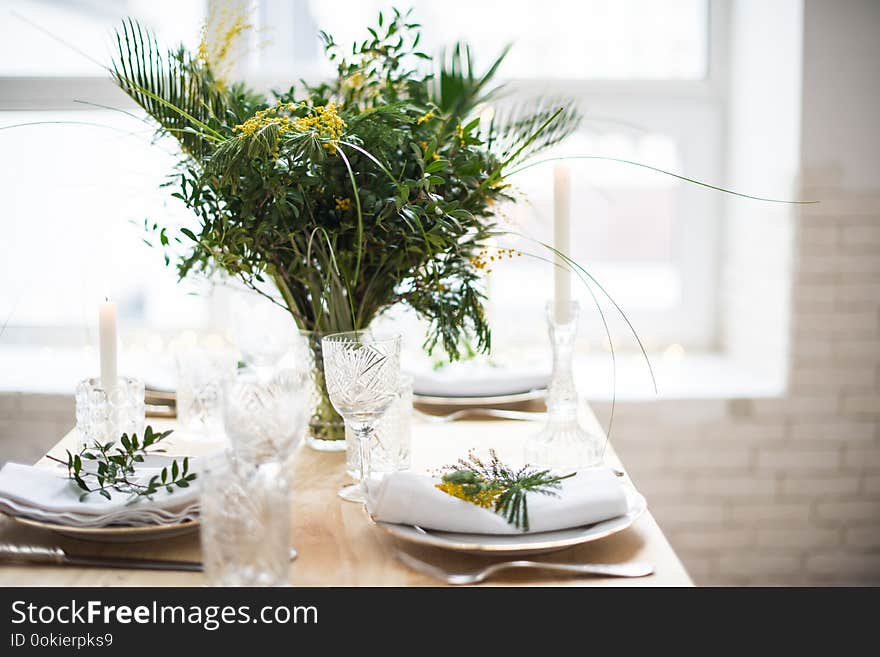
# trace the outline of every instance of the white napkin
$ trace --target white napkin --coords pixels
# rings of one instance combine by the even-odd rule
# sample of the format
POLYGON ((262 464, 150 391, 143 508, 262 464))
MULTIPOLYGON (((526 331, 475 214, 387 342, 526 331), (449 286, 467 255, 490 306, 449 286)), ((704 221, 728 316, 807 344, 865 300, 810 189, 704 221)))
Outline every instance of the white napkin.
MULTIPOLYGON (((80 502, 82 490, 63 473, 42 468, 8 462, 0 471, 0 511, 16 516, 21 516, 62 525, 82 527, 96 527, 112 525, 141 526, 156 524, 173 524, 199 518, 199 493, 197 480, 184 489, 175 488, 170 494, 163 487, 151 499, 140 498, 130 503, 131 495, 113 491, 109 500, 94 492, 80 502)), ((137 478, 145 480, 161 471, 161 467, 140 467, 137 478)))
MULTIPOLYGON (((486 509, 452 496, 434 487, 440 481, 425 474, 409 472, 396 472, 385 477, 379 484, 372 488, 368 508, 373 518, 378 521, 419 526, 428 529, 453 532, 483 534, 517 534, 523 532, 491 509, 486 509)), ((626 494, 618 477, 608 468, 581 470, 576 476, 563 481, 557 497, 531 493, 527 495, 530 533, 537 533, 587 525, 624 515, 628 509, 626 494)))

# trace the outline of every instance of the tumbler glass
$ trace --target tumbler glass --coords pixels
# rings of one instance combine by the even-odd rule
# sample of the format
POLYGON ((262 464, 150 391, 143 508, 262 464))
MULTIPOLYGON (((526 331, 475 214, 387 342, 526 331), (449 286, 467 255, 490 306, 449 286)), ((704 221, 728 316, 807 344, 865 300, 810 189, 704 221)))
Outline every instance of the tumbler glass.
POLYGON ((201 488, 201 539, 205 574, 212 586, 288 586, 290 554, 290 504, 288 486, 283 465, 277 462, 258 464, 244 460, 230 451, 224 451, 207 459, 200 474, 201 488))

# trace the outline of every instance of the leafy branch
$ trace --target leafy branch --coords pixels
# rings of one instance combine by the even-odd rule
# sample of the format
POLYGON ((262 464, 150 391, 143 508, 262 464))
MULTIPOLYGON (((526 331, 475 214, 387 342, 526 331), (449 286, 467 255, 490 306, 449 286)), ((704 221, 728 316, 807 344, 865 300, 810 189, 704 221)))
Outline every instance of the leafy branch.
POLYGON ((113 442, 101 443, 97 441, 82 447, 78 453, 74 454, 67 450, 67 461, 52 457, 48 458, 68 466, 68 476, 84 491, 79 500, 83 501, 92 493, 98 493, 107 499, 111 499, 111 490, 132 495, 132 500, 142 497, 150 497, 164 487, 170 494, 176 488, 186 488, 197 478, 197 474, 189 471, 189 458, 184 458, 181 463, 174 459, 169 466, 163 467, 160 473, 153 476, 145 483, 136 478, 136 463, 143 463, 146 455, 162 451, 156 447, 173 431, 155 433, 151 426, 147 426, 141 441, 136 434, 122 434, 118 446, 113 442), (93 463, 94 469, 86 466, 93 463))
POLYGON ((560 476, 552 474, 550 470, 538 470, 527 465, 515 471, 502 463, 494 450, 489 450, 489 461, 483 461, 472 449, 466 459, 459 459, 457 463, 447 467, 437 488, 451 495, 485 508, 491 508, 512 524, 524 531, 529 531, 529 521, 527 497, 529 493, 556 496, 563 480, 572 477, 575 473, 560 476))

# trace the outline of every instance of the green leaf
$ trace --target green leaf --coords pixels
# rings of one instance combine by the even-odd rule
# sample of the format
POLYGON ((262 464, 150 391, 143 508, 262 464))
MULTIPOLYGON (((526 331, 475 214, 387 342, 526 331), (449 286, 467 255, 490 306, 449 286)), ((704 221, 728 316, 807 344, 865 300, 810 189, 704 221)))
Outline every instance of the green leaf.
POLYGON ((443 159, 439 159, 431 162, 425 169, 425 173, 431 173, 439 171, 447 168, 451 164, 448 160, 443 159))

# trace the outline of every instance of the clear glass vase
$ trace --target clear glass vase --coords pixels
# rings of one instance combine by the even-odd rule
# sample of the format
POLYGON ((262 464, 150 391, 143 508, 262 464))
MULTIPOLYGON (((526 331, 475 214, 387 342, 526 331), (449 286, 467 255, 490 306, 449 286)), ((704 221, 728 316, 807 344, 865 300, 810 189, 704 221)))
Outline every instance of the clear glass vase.
POLYGON ((321 451, 344 451, 346 447, 344 421, 334 408, 329 398, 324 375, 324 363, 322 349, 322 339, 327 333, 301 330, 300 334, 305 340, 305 352, 304 357, 309 369, 310 388, 309 392, 311 409, 306 436, 306 442, 311 448, 321 451))
POLYGON ((547 412, 547 421, 542 431, 528 440, 525 447, 525 459, 530 465, 556 469, 579 469, 600 465, 602 461, 605 439, 584 429, 579 422, 578 413, 579 402, 572 369, 572 361, 578 323, 579 305, 576 301, 559 310, 552 301, 547 307, 548 330, 553 350, 553 371, 546 398, 547 412))

